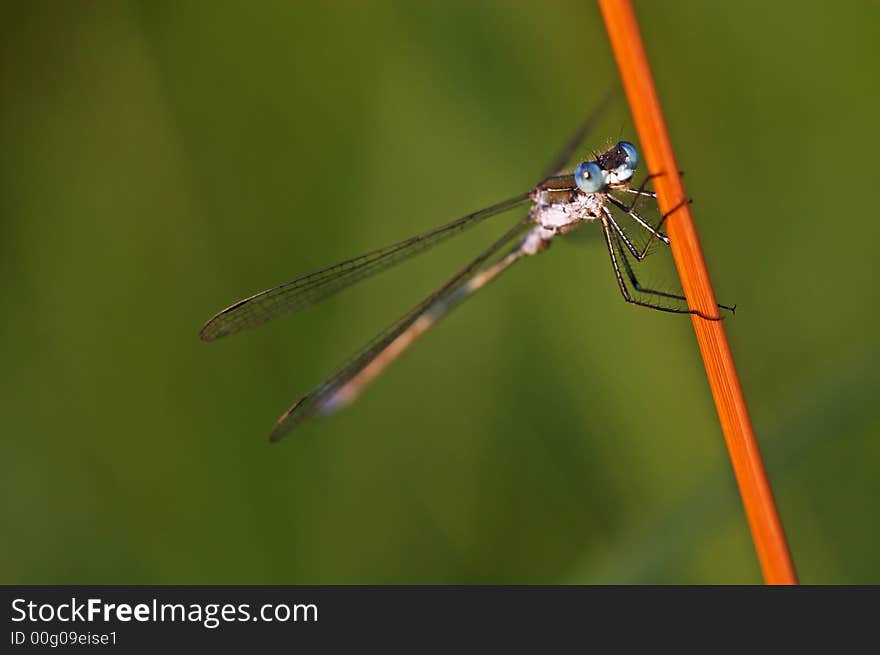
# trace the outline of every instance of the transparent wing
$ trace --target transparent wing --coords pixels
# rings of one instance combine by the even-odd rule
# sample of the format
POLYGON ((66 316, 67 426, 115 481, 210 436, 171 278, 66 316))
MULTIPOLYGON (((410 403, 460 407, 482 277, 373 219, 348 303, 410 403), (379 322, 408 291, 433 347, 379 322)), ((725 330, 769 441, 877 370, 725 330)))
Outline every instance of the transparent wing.
MULTIPOLYGON (((405 334, 422 318, 424 322, 420 334, 455 305, 469 295, 457 293, 461 290, 483 270, 486 263, 491 257, 514 239, 527 231, 531 225, 530 219, 526 218, 518 223, 435 292, 378 335, 334 373, 289 408, 277 421, 270 435, 271 441, 277 441, 307 418, 320 413, 329 413, 349 401, 337 399, 337 392, 380 357, 397 338, 403 338, 406 343, 398 344, 398 354, 415 340, 417 335, 405 340, 405 334)), ((379 370, 384 368, 385 363, 381 363, 379 370)))
POLYGON ((544 178, 556 175, 562 171, 570 161, 572 157, 583 142, 596 123, 601 117, 613 97, 613 93, 610 89, 603 97, 599 103, 592 111, 574 133, 564 147, 557 155, 544 172, 544 178))
POLYGON ((438 243, 475 225, 490 217, 500 214, 528 201, 529 194, 525 193, 492 206, 467 215, 430 231, 311 273, 243 299, 220 311, 205 323, 200 332, 200 339, 209 341, 260 325, 279 316, 290 314, 312 305, 365 278, 387 269, 438 243))

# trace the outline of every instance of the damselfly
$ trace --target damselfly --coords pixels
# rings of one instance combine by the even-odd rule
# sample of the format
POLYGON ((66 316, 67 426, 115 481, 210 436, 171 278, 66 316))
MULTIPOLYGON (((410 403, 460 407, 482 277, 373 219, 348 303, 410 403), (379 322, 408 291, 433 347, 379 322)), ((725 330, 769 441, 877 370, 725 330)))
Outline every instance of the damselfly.
MULTIPOLYGON (((211 341, 306 308, 367 277, 384 270, 496 215, 530 203, 529 213, 431 295, 383 331, 329 377, 295 403, 276 421, 269 438, 275 442, 304 420, 318 414, 328 414, 350 403, 377 375, 449 311, 522 258, 545 251, 556 237, 585 222, 599 221, 619 291, 627 302, 668 312, 696 314, 708 320, 720 319, 686 307, 683 295, 647 288, 638 282, 631 259, 641 263, 654 241, 669 245, 669 239, 660 229, 666 217, 688 201, 684 201, 662 216, 655 226, 636 210, 641 197, 655 202, 655 194, 645 188, 648 181, 658 174, 648 175, 638 187, 630 185, 640 159, 634 144, 623 140, 589 160, 580 162, 573 173, 560 173, 583 141, 599 110, 586 120, 552 164, 543 180, 529 191, 403 241, 310 273, 236 302, 209 319, 199 333, 202 340, 211 341), (648 237, 641 248, 620 222, 625 217, 648 237), (680 307, 659 304, 661 299, 682 303, 680 307)), ((734 307, 718 306, 731 311, 734 307)))

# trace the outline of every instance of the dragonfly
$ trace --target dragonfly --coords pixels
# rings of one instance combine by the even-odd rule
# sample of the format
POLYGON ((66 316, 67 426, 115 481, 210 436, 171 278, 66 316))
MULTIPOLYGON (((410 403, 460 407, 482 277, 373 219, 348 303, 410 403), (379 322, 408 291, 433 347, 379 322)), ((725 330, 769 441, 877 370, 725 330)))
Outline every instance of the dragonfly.
MULTIPOLYGON (((621 141, 577 165, 572 173, 563 170, 583 143, 601 109, 601 105, 582 123, 532 189, 405 240, 332 265, 247 297, 219 311, 205 323, 199 334, 203 341, 211 341, 257 326, 278 317, 299 312, 368 277, 384 271, 449 238, 497 216, 528 206, 528 211, 493 243, 453 276, 446 283, 373 338, 339 368, 293 404, 278 418, 269 435, 270 441, 277 441, 312 416, 332 414, 351 403, 378 375, 450 311, 522 259, 546 251, 556 238, 587 222, 600 224, 616 283, 625 302, 666 312, 697 315, 708 320, 721 320, 688 307, 684 295, 644 287, 638 280, 635 268, 648 254, 653 243, 669 245, 669 237, 660 229, 668 216, 690 201, 684 199, 654 224, 637 209, 638 200, 656 203, 656 194, 646 188, 648 182, 662 173, 649 174, 637 187, 631 182, 639 163, 639 152, 631 142, 621 141), (643 231, 643 245, 622 224, 623 217, 630 221, 629 228, 643 231)), ((736 306, 718 305, 719 309, 734 311, 736 306)))

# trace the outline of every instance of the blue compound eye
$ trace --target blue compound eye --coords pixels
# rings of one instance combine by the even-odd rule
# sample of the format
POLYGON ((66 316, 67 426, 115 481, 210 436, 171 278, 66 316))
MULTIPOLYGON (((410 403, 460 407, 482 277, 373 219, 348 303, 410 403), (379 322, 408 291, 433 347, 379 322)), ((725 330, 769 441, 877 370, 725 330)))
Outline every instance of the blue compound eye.
POLYGON ((632 143, 625 141, 618 142, 618 146, 626 155, 626 163, 630 169, 634 170, 638 167, 639 159, 637 148, 632 143))
POLYGON ((594 162, 583 162, 576 167, 575 176, 575 181, 578 188, 586 193, 594 193, 604 188, 606 184, 604 171, 594 162))

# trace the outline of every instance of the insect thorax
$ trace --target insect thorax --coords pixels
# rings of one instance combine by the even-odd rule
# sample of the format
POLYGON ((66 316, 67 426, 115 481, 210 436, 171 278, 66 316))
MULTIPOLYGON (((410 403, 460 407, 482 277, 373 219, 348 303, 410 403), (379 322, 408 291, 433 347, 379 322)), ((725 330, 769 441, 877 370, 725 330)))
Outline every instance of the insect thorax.
POLYGON ((605 200, 605 194, 601 193, 588 194, 578 191, 541 191, 536 196, 530 215, 536 225, 523 241, 523 249, 529 254, 534 254, 546 248, 555 236, 566 232, 576 225, 584 221, 594 220, 599 216, 605 200))

